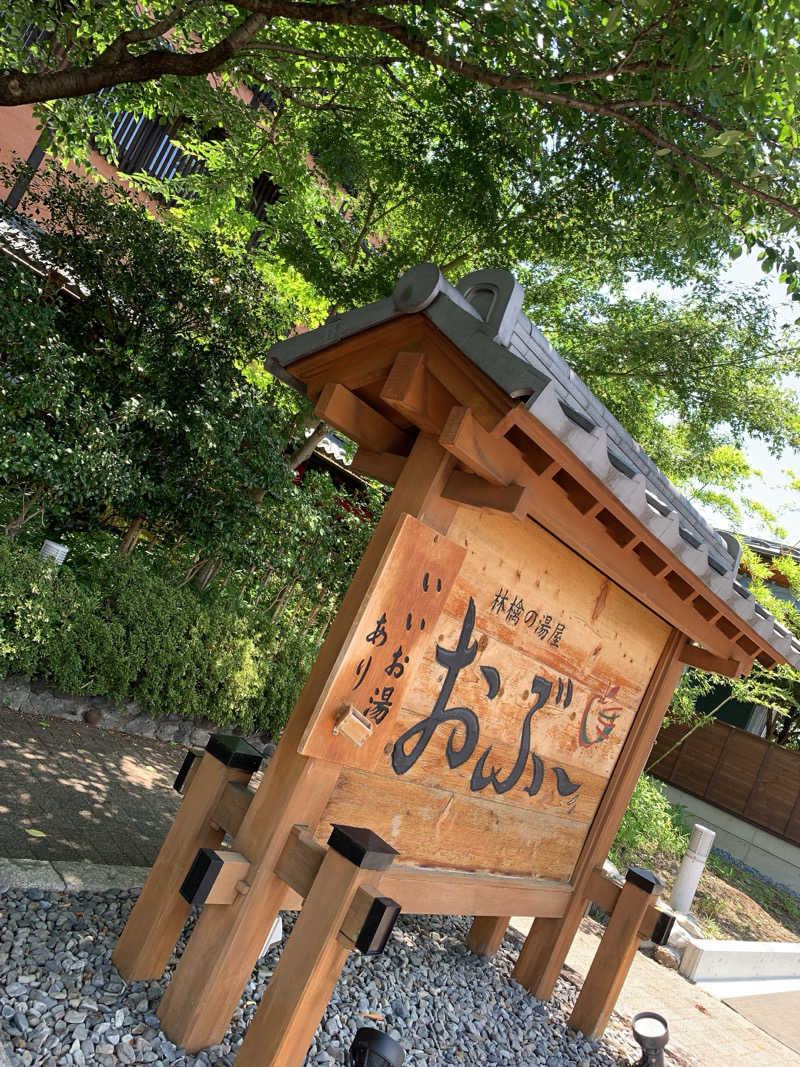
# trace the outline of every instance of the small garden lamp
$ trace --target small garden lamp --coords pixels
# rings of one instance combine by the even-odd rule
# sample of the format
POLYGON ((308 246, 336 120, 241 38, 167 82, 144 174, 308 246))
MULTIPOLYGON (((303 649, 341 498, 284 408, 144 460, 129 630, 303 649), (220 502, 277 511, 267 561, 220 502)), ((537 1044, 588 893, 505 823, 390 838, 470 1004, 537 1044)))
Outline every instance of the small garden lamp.
POLYGON ((349 1067, 402 1067, 404 1056, 404 1050, 396 1041, 381 1031, 372 1028, 364 1027, 358 1029, 350 1049, 349 1067))
POLYGON ((662 1016, 654 1012, 645 1011, 635 1015, 632 1020, 632 1026, 634 1037, 643 1050, 643 1055, 635 1067, 664 1067, 664 1049, 668 1042, 669 1038, 668 1024, 662 1016))

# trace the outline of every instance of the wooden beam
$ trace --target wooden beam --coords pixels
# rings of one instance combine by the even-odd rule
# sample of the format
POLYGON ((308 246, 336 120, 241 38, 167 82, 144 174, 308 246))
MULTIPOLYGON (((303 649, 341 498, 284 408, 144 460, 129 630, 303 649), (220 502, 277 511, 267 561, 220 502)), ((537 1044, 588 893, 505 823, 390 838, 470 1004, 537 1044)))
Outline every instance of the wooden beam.
POLYGON ((741 675, 744 664, 736 660, 719 657, 703 648, 687 643, 681 654, 681 662, 687 665, 732 678, 737 678, 741 675))
POLYGON ((326 855, 327 849, 315 840, 312 832, 308 826, 295 825, 291 830, 281 854, 275 866, 275 873, 289 886, 304 898, 309 891, 326 855))
MULTIPOLYGON (((428 435, 420 434, 341 604, 264 776, 233 840, 232 848, 251 859, 250 890, 228 907, 204 907, 158 1009, 163 1030, 176 1044, 200 1049, 220 1042, 254 968, 260 947, 287 897, 287 885, 274 871, 294 824, 305 822, 316 827, 334 789, 341 769, 339 765, 300 756, 297 749, 309 720, 330 677, 380 561, 402 515, 411 514, 445 533, 456 507, 439 496, 453 466, 453 459, 428 435)), ((193 850, 180 870, 182 876, 197 849, 193 850)))
POLYGON ((359 447, 350 465, 352 470, 361 475, 372 479, 388 486, 394 486, 399 479, 406 461, 407 457, 387 452, 372 452, 364 448, 359 447))
POLYGON ((481 478, 462 471, 453 471, 443 491, 444 497, 469 507, 480 509, 487 509, 513 515, 516 519, 524 519, 533 506, 532 492, 525 487, 516 485, 502 486, 493 485, 481 478))
MULTIPOLYGON (((625 980, 638 947, 639 931, 647 911, 656 902, 661 886, 655 879, 650 890, 646 878, 631 880, 632 872, 639 869, 632 868, 612 913, 569 1020, 570 1027, 583 1033, 585 1038, 592 1040, 602 1035, 625 980)), ((643 875, 650 872, 639 872, 643 875)))
MULTIPOLYGON (((502 916, 510 914, 556 917, 564 914, 572 894, 570 883, 545 880, 447 871, 398 865, 394 865, 382 876, 381 891, 398 902, 405 914, 468 914, 488 916, 502 916)), ((275 869, 279 877, 302 898, 308 894, 327 850, 316 841, 307 826, 294 826, 275 869)))
POLYGON ((389 405, 424 432, 439 435, 456 400, 427 370, 424 354, 414 352, 402 352, 397 355, 380 394, 381 400, 389 405))
MULTIPOLYGON (((611 915, 616 907, 623 888, 609 875, 601 868, 595 868, 592 873, 588 889, 589 899, 599 907, 611 915)), ((657 927, 668 913, 656 904, 652 904, 646 911, 637 936, 642 940, 651 940, 657 927)))
POLYGON ((388 452, 408 455, 413 440, 402 430, 344 386, 331 382, 325 386, 314 409, 316 416, 345 434, 359 444, 376 453, 388 452))
POLYGON ((254 796, 254 791, 243 783, 229 782, 225 787, 211 815, 213 821, 228 834, 235 835, 254 796))

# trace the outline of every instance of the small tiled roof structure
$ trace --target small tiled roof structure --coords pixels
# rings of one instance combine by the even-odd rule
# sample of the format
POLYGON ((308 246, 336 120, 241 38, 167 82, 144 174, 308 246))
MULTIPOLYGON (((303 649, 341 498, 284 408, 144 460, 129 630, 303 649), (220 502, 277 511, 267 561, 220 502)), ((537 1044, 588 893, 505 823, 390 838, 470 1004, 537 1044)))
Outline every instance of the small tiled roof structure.
MULTIPOLYGON (((720 630, 743 650, 768 665, 785 660, 800 669, 800 643, 761 606, 737 578, 739 550, 736 540, 712 529, 522 312, 523 289, 508 271, 484 270, 469 273, 453 287, 434 264, 421 264, 400 277, 392 296, 336 317, 323 326, 273 346, 267 358, 273 372, 305 393, 306 385, 296 368, 312 356, 366 332, 379 338, 380 328, 408 316, 422 316, 473 365, 560 441, 595 479, 599 479, 627 514, 638 520, 666 551, 666 560, 676 557, 692 574, 691 592, 680 575, 671 583, 706 621, 713 620, 720 630), (722 613, 701 592, 709 591, 728 608, 722 613)), ((674 572, 649 561, 646 548, 638 555, 653 575, 670 577, 674 572)), ((688 629, 689 636, 702 645, 702 639, 688 629)))

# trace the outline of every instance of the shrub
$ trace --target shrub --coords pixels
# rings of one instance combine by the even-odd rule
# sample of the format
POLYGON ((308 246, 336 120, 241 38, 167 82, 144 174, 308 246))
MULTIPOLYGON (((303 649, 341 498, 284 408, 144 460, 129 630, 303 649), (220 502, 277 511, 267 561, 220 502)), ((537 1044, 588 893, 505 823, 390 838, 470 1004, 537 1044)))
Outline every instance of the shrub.
POLYGON ((610 852, 611 861, 623 868, 632 862, 639 864, 656 861, 661 858, 682 855, 688 844, 688 831, 683 820, 680 807, 670 804, 659 783, 646 775, 642 775, 636 785, 610 852))
POLYGON ((207 717, 219 725, 237 724, 245 729, 265 730, 277 738, 290 712, 316 653, 317 640, 300 626, 271 619, 268 609, 241 608, 233 596, 204 594, 162 578, 147 557, 96 556, 88 566, 84 545, 83 562, 73 569, 68 561, 60 568, 41 560, 35 550, 0 539, 0 675, 19 674, 38 677, 65 692, 106 697, 118 702, 136 700, 149 715, 175 714, 189 718, 207 717))

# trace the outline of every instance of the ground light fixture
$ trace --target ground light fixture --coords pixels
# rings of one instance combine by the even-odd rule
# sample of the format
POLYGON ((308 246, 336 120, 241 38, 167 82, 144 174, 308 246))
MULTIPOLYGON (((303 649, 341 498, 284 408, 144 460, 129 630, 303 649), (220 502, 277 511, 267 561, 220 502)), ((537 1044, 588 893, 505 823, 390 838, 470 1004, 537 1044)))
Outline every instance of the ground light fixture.
POLYGON ((668 1022, 660 1015, 654 1012, 644 1011, 635 1015, 632 1020, 632 1026, 634 1037, 643 1051, 642 1057, 634 1067, 664 1067, 664 1049, 669 1039, 668 1022))
POLYGON ((396 1041, 383 1032, 372 1028, 365 1027, 358 1029, 350 1049, 349 1067, 402 1067, 404 1059, 404 1050, 396 1041))

